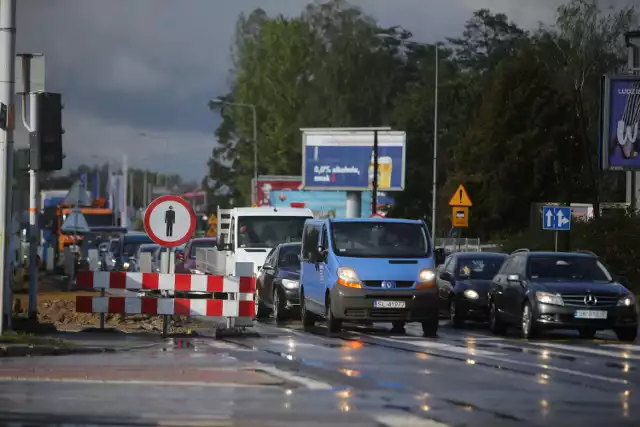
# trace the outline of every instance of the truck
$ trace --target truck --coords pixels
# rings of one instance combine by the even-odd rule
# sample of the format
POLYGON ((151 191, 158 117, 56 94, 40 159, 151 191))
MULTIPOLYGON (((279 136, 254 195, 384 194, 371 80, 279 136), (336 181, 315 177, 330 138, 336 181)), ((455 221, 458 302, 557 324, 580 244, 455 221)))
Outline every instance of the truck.
MULTIPOLYGON (((224 270, 225 275, 235 276, 236 262, 253 263, 253 274, 258 275, 258 270, 264 263, 270 251, 282 243, 301 242, 305 221, 313 218, 313 212, 307 208, 283 207, 244 207, 242 208, 222 209, 218 208, 217 244, 213 258, 218 271, 224 270)), ((207 268, 207 273, 212 273, 207 268)))
MULTIPOLYGON (((58 246, 58 251, 63 252, 65 247, 74 243, 74 236, 65 234, 60 230, 68 215, 72 213, 75 209, 79 209, 86 221, 89 228, 111 226, 117 226, 114 213, 112 209, 106 207, 106 200, 102 198, 98 198, 89 206, 77 207, 73 207, 62 204, 58 205, 56 209, 56 217, 54 226, 56 230, 58 246)), ((76 240, 81 241, 83 236, 75 236, 76 240)))

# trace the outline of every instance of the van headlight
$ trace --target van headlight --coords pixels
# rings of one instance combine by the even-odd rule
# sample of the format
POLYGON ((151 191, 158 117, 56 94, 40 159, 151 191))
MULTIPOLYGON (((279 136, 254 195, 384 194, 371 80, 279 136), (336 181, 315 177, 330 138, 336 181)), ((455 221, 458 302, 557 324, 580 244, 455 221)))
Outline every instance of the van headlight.
POLYGON ((537 301, 544 304, 556 305, 560 306, 564 306, 564 302, 561 295, 556 293, 540 292, 536 292, 535 296, 537 301))
POLYGON ((337 282, 341 285, 346 287, 359 289, 362 288, 362 284, 357 274, 353 268, 347 267, 339 267, 337 270, 338 281, 337 282))
POLYGON ((284 288, 291 290, 296 289, 299 287, 299 282, 295 280, 286 279, 282 279, 282 282, 281 282, 284 288))
POLYGON ((635 305, 636 302, 634 296, 630 295, 627 295, 618 300, 618 306, 629 307, 635 305))
POLYGON ((424 269, 420 270, 418 279, 416 289, 424 289, 433 287, 436 283, 436 274, 433 269, 427 268, 429 269, 424 269))

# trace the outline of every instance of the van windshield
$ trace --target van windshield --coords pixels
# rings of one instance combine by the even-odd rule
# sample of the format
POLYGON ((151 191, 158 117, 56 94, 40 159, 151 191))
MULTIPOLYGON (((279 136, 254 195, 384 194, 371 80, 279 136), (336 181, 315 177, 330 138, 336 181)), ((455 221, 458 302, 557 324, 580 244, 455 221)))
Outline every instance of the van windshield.
POLYGON ((337 256, 352 257, 393 258, 422 258, 430 256, 430 247, 426 232, 422 224, 410 223, 386 222, 348 222, 332 222, 332 239, 334 252, 337 256))
POLYGON ((238 219, 238 237, 237 235, 238 248, 272 248, 277 246, 282 243, 299 242, 302 240, 303 231, 305 221, 310 217, 295 216, 291 217, 285 216, 240 216, 238 219))

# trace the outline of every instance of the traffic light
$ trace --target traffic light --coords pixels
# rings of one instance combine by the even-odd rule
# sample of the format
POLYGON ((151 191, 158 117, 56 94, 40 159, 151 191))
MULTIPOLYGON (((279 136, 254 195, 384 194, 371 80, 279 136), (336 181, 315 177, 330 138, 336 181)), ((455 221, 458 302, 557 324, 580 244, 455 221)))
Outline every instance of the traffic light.
POLYGON ((62 111, 63 107, 60 93, 40 92, 35 95, 37 116, 35 122, 31 124, 35 127, 35 131, 31 135, 31 168, 43 171, 50 171, 61 170, 63 166, 63 161, 62 136, 64 133, 62 126, 62 111))

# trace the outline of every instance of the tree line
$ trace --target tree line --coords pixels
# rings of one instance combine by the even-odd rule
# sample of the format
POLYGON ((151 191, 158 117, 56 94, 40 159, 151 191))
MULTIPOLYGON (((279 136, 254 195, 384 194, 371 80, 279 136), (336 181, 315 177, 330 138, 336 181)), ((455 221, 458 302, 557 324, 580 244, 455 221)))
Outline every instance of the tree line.
MULTIPOLYGON (((220 97, 228 101, 255 105, 258 119, 259 174, 299 175, 301 171, 300 127, 359 127, 388 125, 407 132, 406 190, 398 194, 392 215, 430 220, 433 146, 434 89, 436 48, 439 56, 438 209, 439 235, 446 234, 450 229, 448 199, 459 184, 464 184, 474 202, 469 233, 484 238, 495 238, 527 229, 532 202, 592 203, 597 206, 602 202, 624 200, 624 174, 600 171, 597 164, 597 142, 600 81, 602 74, 621 70, 627 61, 623 34, 638 25, 638 14, 632 7, 602 10, 597 0, 572 0, 557 9, 555 23, 530 31, 519 27, 503 14, 481 8, 471 15, 461 35, 434 43, 417 42, 408 28, 382 26, 366 13, 343 0, 333 0, 326 3, 311 3, 298 17, 269 16, 261 8, 238 18, 232 51, 231 90, 220 97)), ((249 109, 228 107, 219 110, 222 120, 216 134, 219 143, 209 160, 209 200, 216 204, 248 205, 253 167, 252 115, 249 109)))

